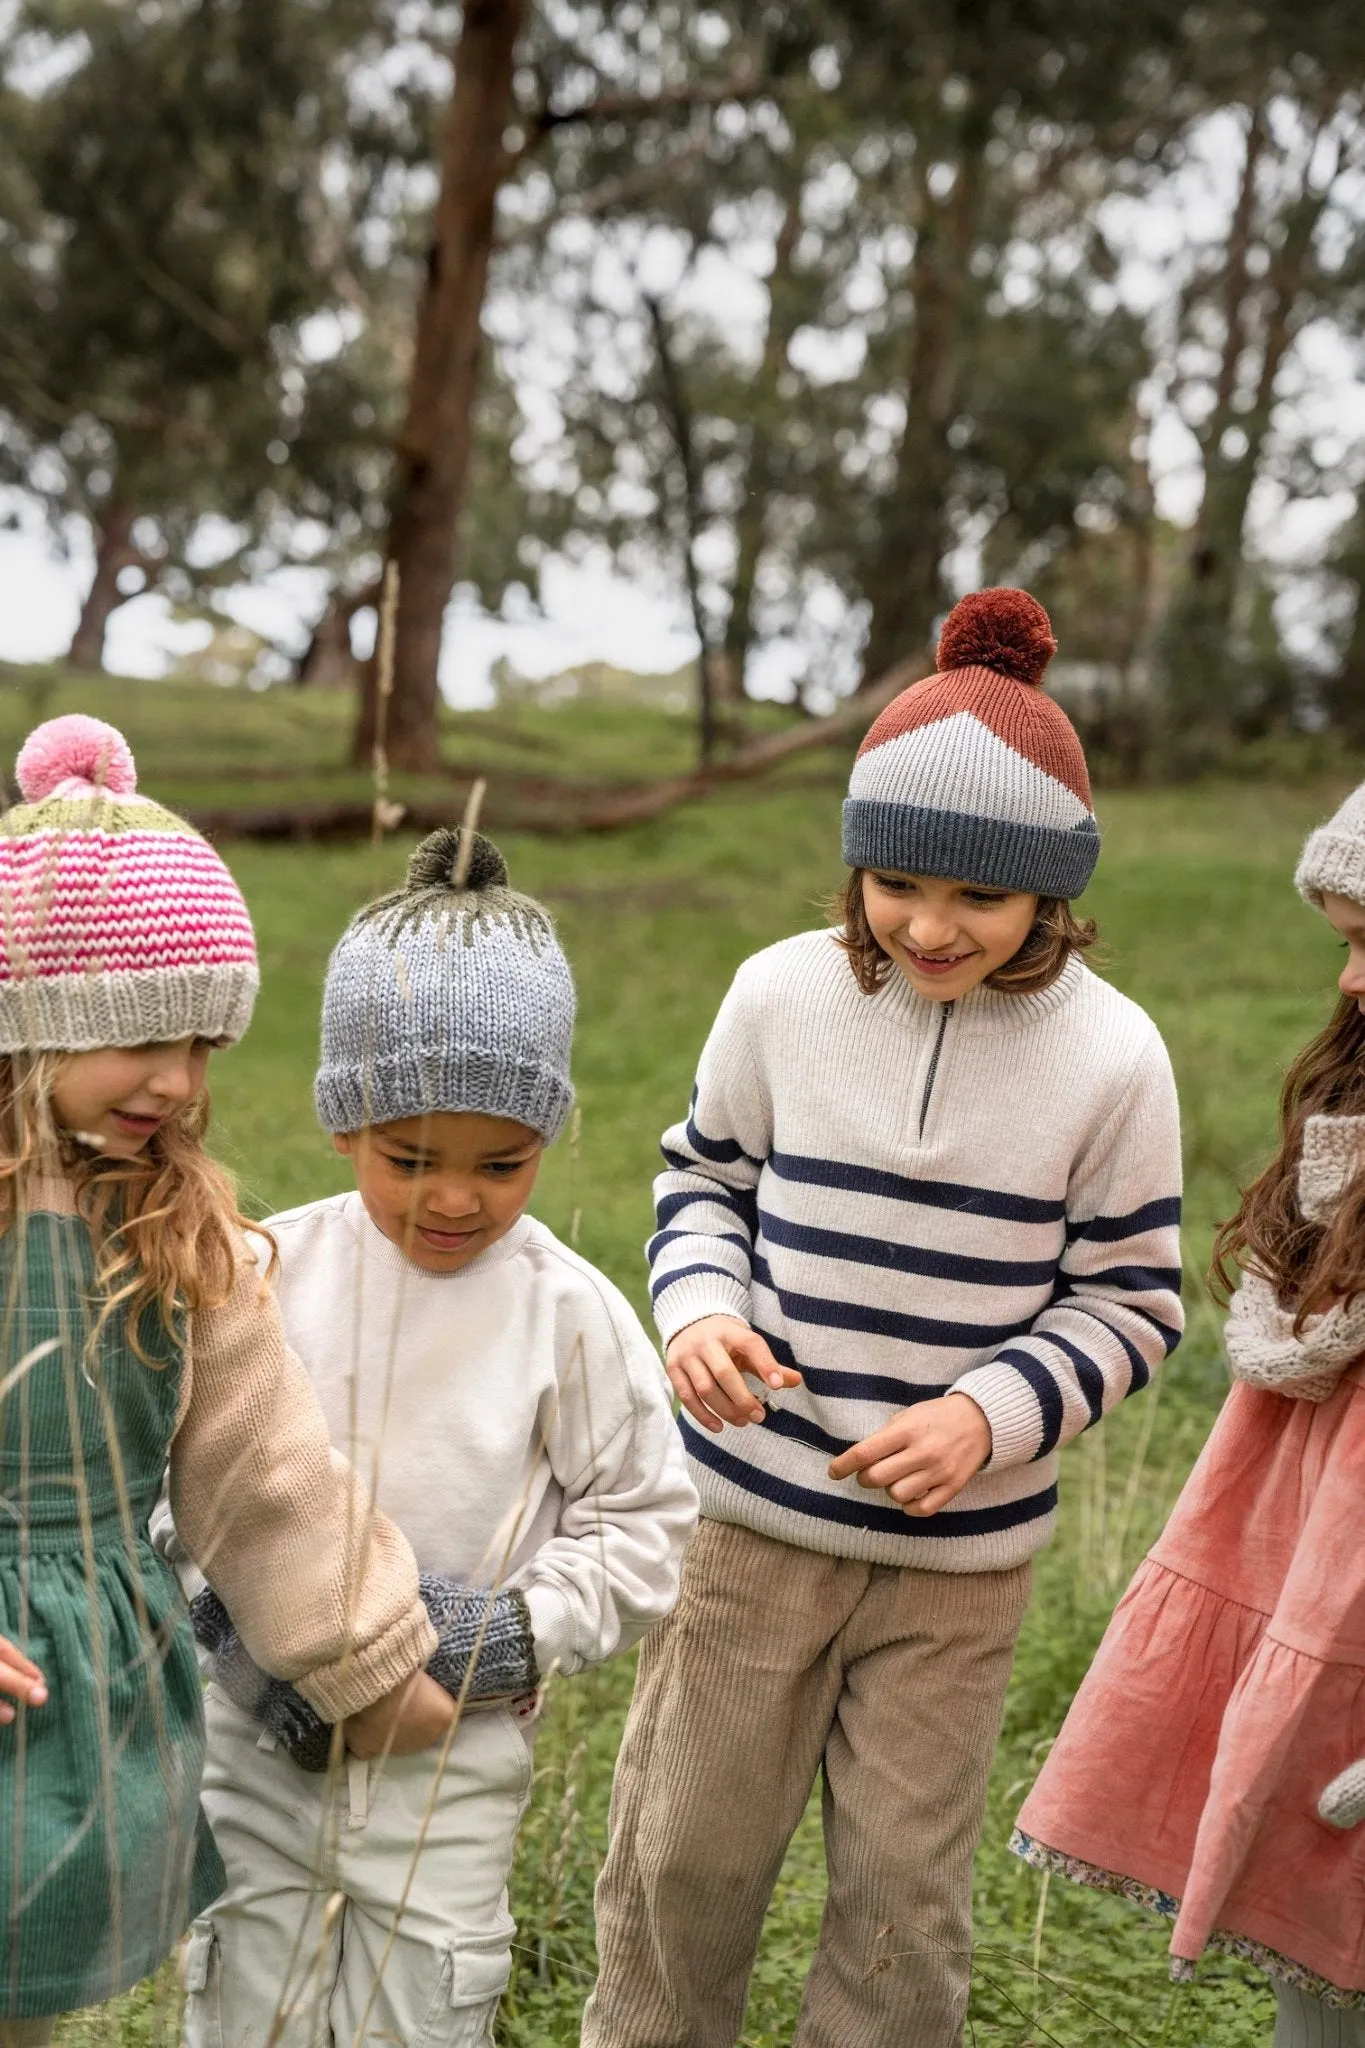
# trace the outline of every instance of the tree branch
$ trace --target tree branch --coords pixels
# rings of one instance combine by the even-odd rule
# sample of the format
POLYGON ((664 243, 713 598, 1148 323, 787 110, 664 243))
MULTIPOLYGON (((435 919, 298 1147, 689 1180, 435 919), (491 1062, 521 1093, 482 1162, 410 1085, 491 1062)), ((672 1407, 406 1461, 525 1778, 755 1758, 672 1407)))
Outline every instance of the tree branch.
POLYGON ((505 153, 504 178, 535 152, 548 135, 561 127, 612 120, 639 120, 676 109, 719 106, 729 102, 750 102, 768 89, 752 64, 747 64, 724 80, 665 87, 655 94, 605 93, 572 109, 558 110, 546 104, 528 120, 525 140, 516 148, 505 153))

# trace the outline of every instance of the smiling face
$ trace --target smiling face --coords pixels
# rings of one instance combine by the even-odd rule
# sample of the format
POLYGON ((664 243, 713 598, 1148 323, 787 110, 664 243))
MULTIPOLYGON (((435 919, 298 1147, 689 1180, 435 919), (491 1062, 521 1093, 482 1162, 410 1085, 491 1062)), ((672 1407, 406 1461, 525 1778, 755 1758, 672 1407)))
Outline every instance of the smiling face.
POLYGON ((531 1195, 544 1148, 540 1134, 510 1119, 473 1112, 440 1112, 334 1136, 335 1150, 351 1158, 358 1191, 372 1223, 419 1268, 436 1273, 457 1272, 506 1234, 520 1218, 531 1195))
POLYGON ((862 877, 863 902, 868 925, 877 943, 917 993, 939 1002, 953 1001, 968 993, 1009 961, 1026 941, 1037 913, 1038 896, 938 878, 869 870, 862 877))
POLYGON ((163 1123, 202 1093, 211 1045, 204 1039, 189 1039, 137 1048, 112 1048, 73 1054, 62 1060, 52 1085, 51 1106, 57 1125, 105 1157, 132 1159, 140 1154, 163 1123))
POLYGON ((1322 903, 1323 915, 1345 943, 1347 950, 1347 961, 1338 978, 1338 986, 1342 994, 1355 1000, 1360 1011, 1365 1015, 1365 907, 1349 898, 1325 892, 1322 903))

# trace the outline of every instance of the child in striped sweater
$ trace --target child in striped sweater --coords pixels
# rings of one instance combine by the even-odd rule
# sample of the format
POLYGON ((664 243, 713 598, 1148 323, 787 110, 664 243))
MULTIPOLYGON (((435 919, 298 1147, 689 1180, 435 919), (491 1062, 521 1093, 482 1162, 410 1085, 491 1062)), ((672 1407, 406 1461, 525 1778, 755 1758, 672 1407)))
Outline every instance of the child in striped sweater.
POLYGON ((742 966, 703 1052, 690 1117, 666 1134, 652 1257, 654 1302, 703 1511, 675 1614, 646 1643, 614 1788, 611 1845, 597 1898, 601 1974, 585 2019, 584 2048, 726 2048, 738 2038, 760 1925, 788 1841, 822 1766, 829 1896, 796 2040, 800 2048, 946 2048, 960 2041, 970 1980, 970 1873, 1013 1648, 1030 1588, 1030 1561, 1054 1526, 1058 1448, 1146 1381, 1180 1335, 1178 1114, 1168 1057, 1151 1021, 1078 958, 1094 932, 1071 912, 1099 853, 1084 756, 1066 717, 1036 686, 1055 646, 1045 612, 1021 591, 986 591, 957 606, 938 645, 940 673, 900 695, 874 724, 860 752, 843 818, 848 880, 843 929, 790 938, 742 966))

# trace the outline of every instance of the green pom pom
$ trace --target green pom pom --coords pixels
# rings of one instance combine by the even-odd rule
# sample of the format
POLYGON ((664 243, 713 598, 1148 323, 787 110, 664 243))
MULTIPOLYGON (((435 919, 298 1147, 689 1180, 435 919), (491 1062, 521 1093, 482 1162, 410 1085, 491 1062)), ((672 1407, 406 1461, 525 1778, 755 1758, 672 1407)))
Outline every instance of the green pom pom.
MULTIPOLYGON (((459 828, 444 827, 430 834, 415 850, 409 861, 406 888, 414 892, 436 889, 455 889, 464 835, 459 828)), ((508 885, 509 876, 505 860, 493 841, 476 832, 465 879, 459 888, 476 893, 508 885)))

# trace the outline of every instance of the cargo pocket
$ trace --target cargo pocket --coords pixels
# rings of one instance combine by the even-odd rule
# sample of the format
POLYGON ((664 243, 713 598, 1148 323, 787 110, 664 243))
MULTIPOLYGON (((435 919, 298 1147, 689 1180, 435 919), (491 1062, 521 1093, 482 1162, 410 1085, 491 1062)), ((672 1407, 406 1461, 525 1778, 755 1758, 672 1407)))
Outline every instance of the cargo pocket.
POLYGON ((185 2000, 183 2023, 183 2048, 222 2048, 221 2012, 216 1932, 211 1921, 202 1919, 192 1924, 184 1952, 183 1973, 185 2000))
POLYGON ((472 1935, 449 1949, 443 1974, 444 2010, 433 2011, 421 2036, 421 2048, 494 2048, 494 2026, 499 2004, 509 1978, 511 1958, 509 1945, 513 1929, 509 1927, 506 1932, 472 1935))

